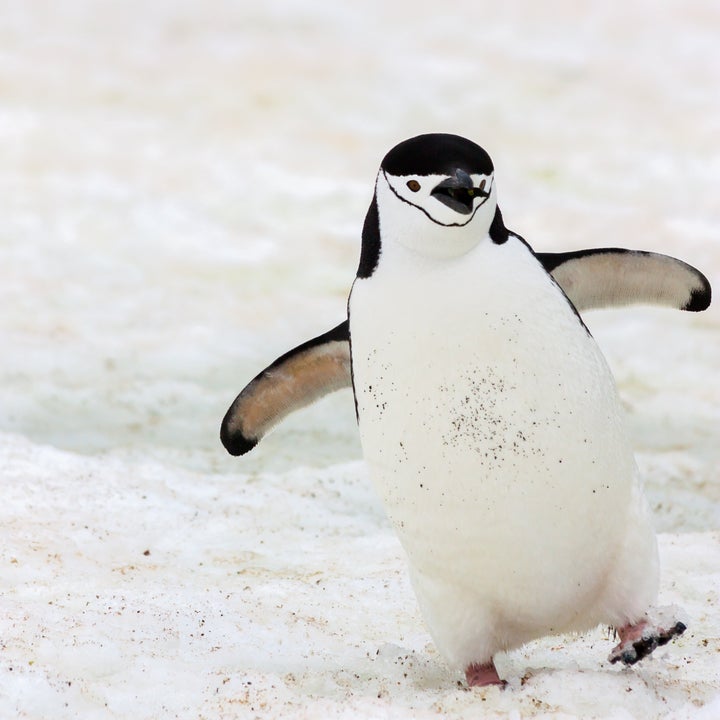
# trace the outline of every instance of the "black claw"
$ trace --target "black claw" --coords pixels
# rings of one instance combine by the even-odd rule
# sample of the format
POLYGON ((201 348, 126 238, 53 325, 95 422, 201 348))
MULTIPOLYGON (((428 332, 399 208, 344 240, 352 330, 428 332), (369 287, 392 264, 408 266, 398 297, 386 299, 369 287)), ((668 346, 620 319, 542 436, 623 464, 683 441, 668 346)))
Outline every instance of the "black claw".
POLYGON ((637 654, 634 650, 632 651, 627 651, 623 653, 619 659, 627 666, 634 664, 639 660, 637 654))
POLYGON ((633 664, 648 656, 650 654, 658 647, 658 637, 651 637, 646 639, 641 639, 632 644, 635 651, 635 659, 631 662, 633 664))

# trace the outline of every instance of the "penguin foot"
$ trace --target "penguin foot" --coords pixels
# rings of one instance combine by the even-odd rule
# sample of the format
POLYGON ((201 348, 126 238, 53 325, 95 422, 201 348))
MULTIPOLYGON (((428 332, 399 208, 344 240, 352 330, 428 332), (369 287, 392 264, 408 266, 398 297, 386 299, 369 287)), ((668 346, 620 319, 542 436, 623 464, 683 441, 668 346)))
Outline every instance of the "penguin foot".
POLYGON ((480 687, 492 685, 498 685, 504 687, 507 685, 506 681, 500 679, 492 659, 489 663, 483 664, 477 664, 473 663, 468 666, 465 671, 467 686, 474 687, 480 687))
POLYGON ((621 662, 626 665, 633 665, 653 652, 657 647, 667 644, 673 637, 681 635, 686 629, 685 623, 673 620, 667 627, 662 627, 646 619, 634 624, 629 624, 616 629, 621 642, 613 649, 608 658, 611 663, 621 662))

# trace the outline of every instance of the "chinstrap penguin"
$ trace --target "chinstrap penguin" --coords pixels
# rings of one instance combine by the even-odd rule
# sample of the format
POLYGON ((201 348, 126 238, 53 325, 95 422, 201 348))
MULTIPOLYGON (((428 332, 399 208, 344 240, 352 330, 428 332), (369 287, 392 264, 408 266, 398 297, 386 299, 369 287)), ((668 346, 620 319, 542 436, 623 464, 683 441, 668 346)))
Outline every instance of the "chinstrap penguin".
POLYGON ((488 154, 474 142, 452 135, 434 134, 415 137, 394 147, 383 159, 363 230, 360 262, 348 303, 348 320, 280 357, 242 391, 222 421, 221 438, 231 454, 245 454, 286 414, 352 381, 364 456, 374 483, 407 554, 411 579, 425 622, 440 652, 452 666, 462 669, 469 685, 501 684, 492 656, 541 636, 611 624, 621 637, 609 660, 632 664, 685 629, 681 620, 653 612, 659 579, 656 542, 610 370, 577 311, 594 307, 650 302, 698 312, 710 303, 710 285, 699 271, 671 257, 614 248, 559 254, 538 254, 505 226, 498 206, 494 167, 488 154))

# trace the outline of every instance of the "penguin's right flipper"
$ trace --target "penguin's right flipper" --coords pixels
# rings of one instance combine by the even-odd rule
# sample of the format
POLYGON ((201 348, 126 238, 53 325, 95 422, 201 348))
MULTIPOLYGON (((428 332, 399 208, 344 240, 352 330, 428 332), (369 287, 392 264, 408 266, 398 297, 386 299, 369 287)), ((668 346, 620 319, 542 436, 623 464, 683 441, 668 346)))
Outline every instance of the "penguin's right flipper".
POLYGON ((598 248, 565 253, 537 253, 537 258, 560 286, 578 311, 596 308, 616 307, 633 304, 645 304, 671 307, 682 310, 698 312, 707 309, 711 300, 711 287, 706 277, 694 267, 676 258, 656 253, 615 248, 598 248))
POLYGON ((250 451, 270 429, 292 412, 308 405, 328 393, 351 385, 349 334, 349 324, 347 319, 333 329, 296 347, 280 357, 258 375, 241 391, 226 413, 221 426, 221 441, 231 455, 241 455, 250 451))

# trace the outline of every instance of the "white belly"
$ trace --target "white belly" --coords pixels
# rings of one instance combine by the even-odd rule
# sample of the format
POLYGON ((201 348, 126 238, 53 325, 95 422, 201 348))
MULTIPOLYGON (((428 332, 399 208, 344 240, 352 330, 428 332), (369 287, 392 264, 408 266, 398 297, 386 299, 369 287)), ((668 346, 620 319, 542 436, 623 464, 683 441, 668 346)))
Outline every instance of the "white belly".
MULTIPOLYGON (((640 523, 640 564, 654 561, 654 541, 638 489, 634 460, 624 432, 615 385, 604 358, 557 287, 520 242, 512 238, 502 247, 485 241, 463 258, 442 263, 415 264, 408 252, 408 263, 385 272, 382 264, 371 278, 355 282, 349 305, 354 380, 363 452, 378 490, 407 553, 421 609, 440 649, 454 663, 512 646, 539 635, 599 622, 597 602, 624 552, 628 522, 640 523)), ((651 571, 647 591, 640 589, 643 604, 652 599, 655 578, 651 571)))

